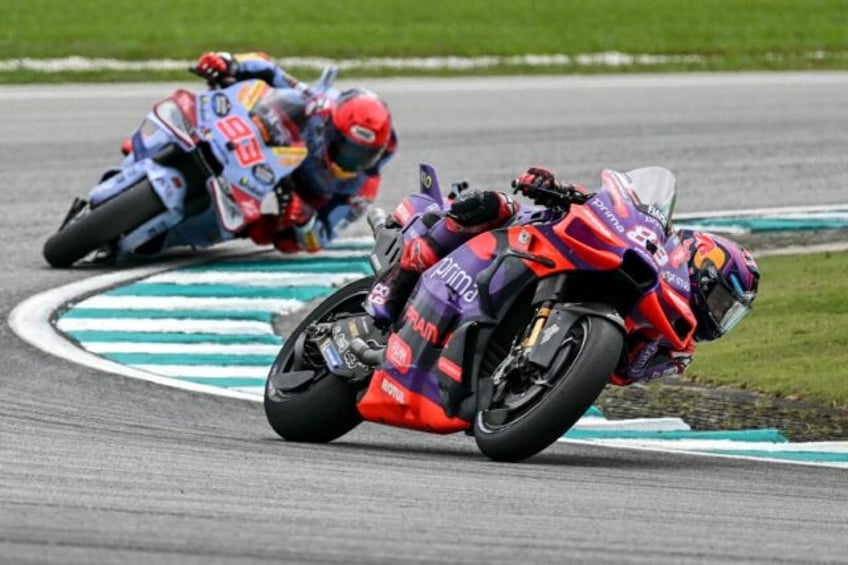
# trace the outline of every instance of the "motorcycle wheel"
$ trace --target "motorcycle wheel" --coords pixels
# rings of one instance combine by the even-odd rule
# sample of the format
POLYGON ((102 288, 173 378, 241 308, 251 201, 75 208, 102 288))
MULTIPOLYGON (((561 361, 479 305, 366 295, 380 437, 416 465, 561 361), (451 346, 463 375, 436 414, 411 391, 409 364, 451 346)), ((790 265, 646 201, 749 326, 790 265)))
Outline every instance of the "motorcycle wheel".
POLYGON ((334 293, 303 319, 286 341, 270 370, 265 389, 264 406, 267 419, 273 429, 283 439, 294 442, 327 443, 345 434, 358 425, 363 420, 356 407, 357 395, 360 387, 329 372, 316 348, 312 351, 305 341, 305 331, 309 325, 318 322, 327 322, 364 313, 363 304, 373 281, 373 277, 366 277, 347 284, 334 293), (287 372, 312 370, 313 377, 292 389, 283 383, 282 375, 287 372))
POLYGON ((113 242, 123 235, 164 211, 165 207, 146 178, 124 192, 119 194, 74 220, 47 240, 43 248, 43 256, 52 267, 67 268, 90 253, 113 242))
POLYGON ((537 454, 561 437, 591 406, 603 390, 617 364, 623 344, 622 330, 607 319, 595 316, 586 316, 573 326, 569 335, 571 339, 559 352, 548 370, 533 379, 517 373, 512 375, 514 383, 504 396, 488 408, 477 413, 474 424, 474 436, 479 450, 494 461, 516 462, 537 454), (543 379, 551 384, 541 386, 538 381, 543 379))

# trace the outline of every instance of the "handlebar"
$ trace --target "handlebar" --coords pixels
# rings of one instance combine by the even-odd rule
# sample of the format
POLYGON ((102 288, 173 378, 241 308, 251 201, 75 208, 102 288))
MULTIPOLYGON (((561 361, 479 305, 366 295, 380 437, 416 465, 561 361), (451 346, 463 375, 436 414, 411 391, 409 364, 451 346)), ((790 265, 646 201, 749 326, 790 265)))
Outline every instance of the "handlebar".
MULTIPOLYGON (((216 90, 220 89, 225 86, 223 83, 216 81, 209 80, 203 73, 199 72, 196 66, 190 66, 187 71, 206 80, 205 81, 209 90, 216 90)), ((228 87, 231 84, 227 84, 228 87)))
POLYGON ((554 209, 568 210, 571 204, 584 204, 591 196, 576 189, 573 185, 556 183, 551 186, 538 186, 531 184, 519 183, 517 179, 512 182, 513 193, 521 192, 522 194, 531 199, 534 203, 554 209))

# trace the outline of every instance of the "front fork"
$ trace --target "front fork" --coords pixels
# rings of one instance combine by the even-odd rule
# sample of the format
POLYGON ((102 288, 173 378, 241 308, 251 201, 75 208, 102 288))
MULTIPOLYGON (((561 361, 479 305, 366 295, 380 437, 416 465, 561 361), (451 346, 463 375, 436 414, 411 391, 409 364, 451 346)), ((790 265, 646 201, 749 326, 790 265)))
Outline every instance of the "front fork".
POLYGON ((551 313, 552 308, 554 304, 553 301, 544 301, 537 309, 533 320, 529 327, 530 328, 525 337, 522 341, 521 346, 526 349, 532 349, 537 343, 544 327, 551 313))

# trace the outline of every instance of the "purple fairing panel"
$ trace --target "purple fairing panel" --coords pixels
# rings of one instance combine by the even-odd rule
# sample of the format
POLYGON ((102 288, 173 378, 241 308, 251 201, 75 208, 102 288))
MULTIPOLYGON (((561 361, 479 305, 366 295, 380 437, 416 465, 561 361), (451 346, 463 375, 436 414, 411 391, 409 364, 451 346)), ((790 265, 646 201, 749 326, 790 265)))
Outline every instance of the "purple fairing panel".
POLYGON ((481 315, 477 278, 479 273, 491 265, 495 256, 484 259, 479 257, 468 245, 462 245, 442 259, 423 273, 418 286, 426 288, 429 299, 442 307, 437 310, 457 309, 462 318, 473 318, 481 315))
POLYGON ((412 361, 401 367, 395 366, 388 355, 383 367, 397 382, 409 390, 422 395, 437 404, 442 403, 438 374, 435 367, 443 341, 452 330, 461 313, 460 309, 449 301, 444 301, 430 293, 430 286, 419 285, 415 294, 408 303, 400 326, 395 333, 410 349, 412 361))

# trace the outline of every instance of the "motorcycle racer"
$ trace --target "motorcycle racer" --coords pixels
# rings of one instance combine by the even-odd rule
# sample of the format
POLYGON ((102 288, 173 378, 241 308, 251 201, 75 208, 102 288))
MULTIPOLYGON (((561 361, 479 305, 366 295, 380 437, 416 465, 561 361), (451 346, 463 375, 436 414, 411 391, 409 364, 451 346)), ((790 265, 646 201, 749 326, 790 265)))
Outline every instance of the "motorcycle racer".
MULTIPOLYGON (((691 290, 689 304, 697 324, 693 337, 681 348, 676 348, 655 330, 639 328, 629 319, 626 353, 609 383, 620 386, 683 373, 693 358, 696 341, 708 341, 720 338, 736 326, 749 311, 756 296, 760 274, 755 261, 749 252, 728 239, 710 233, 679 229, 674 236, 680 240, 679 248, 688 262, 689 282, 691 290)), ((366 311, 380 323, 387 324, 397 319, 415 286, 420 274, 453 250, 479 233, 507 225, 520 210, 520 205, 503 192, 489 190, 467 193, 455 198, 446 213, 432 212, 425 216, 426 233, 405 243, 398 264, 378 277, 372 286, 365 305, 366 311)), ((571 190, 587 194, 586 189, 579 185, 564 185, 557 182, 553 173, 545 168, 531 167, 514 182, 513 187, 525 194, 534 187, 555 191, 571 190)), ((392 215, 393 220, 403 223, 403 210, 400 206, 392 215)))
POLYGON ((233 55, 225 52, 207 52, 200 56, 193 71, 203 77, 211 84, 226 86, 248 79, 261 79, 275 88, 291 90, 290 94, 302 97, 306 105, 306 122, 302 133, 308 149, 308 156, 285 183, 276 189, 277 200, 276 213, 265 213, 241 233, 258 244, 272 244, 282 252, 318 251, 337 235, 342 228, 361 217, 376 197, 380 186, 380 172, 397 149, 397 138, 388 106, 373 92, 363 89, 351 89, 337 94, 310 98, 303 91, 303 85, 275 64, 267 54, 260 52, 233 55))

